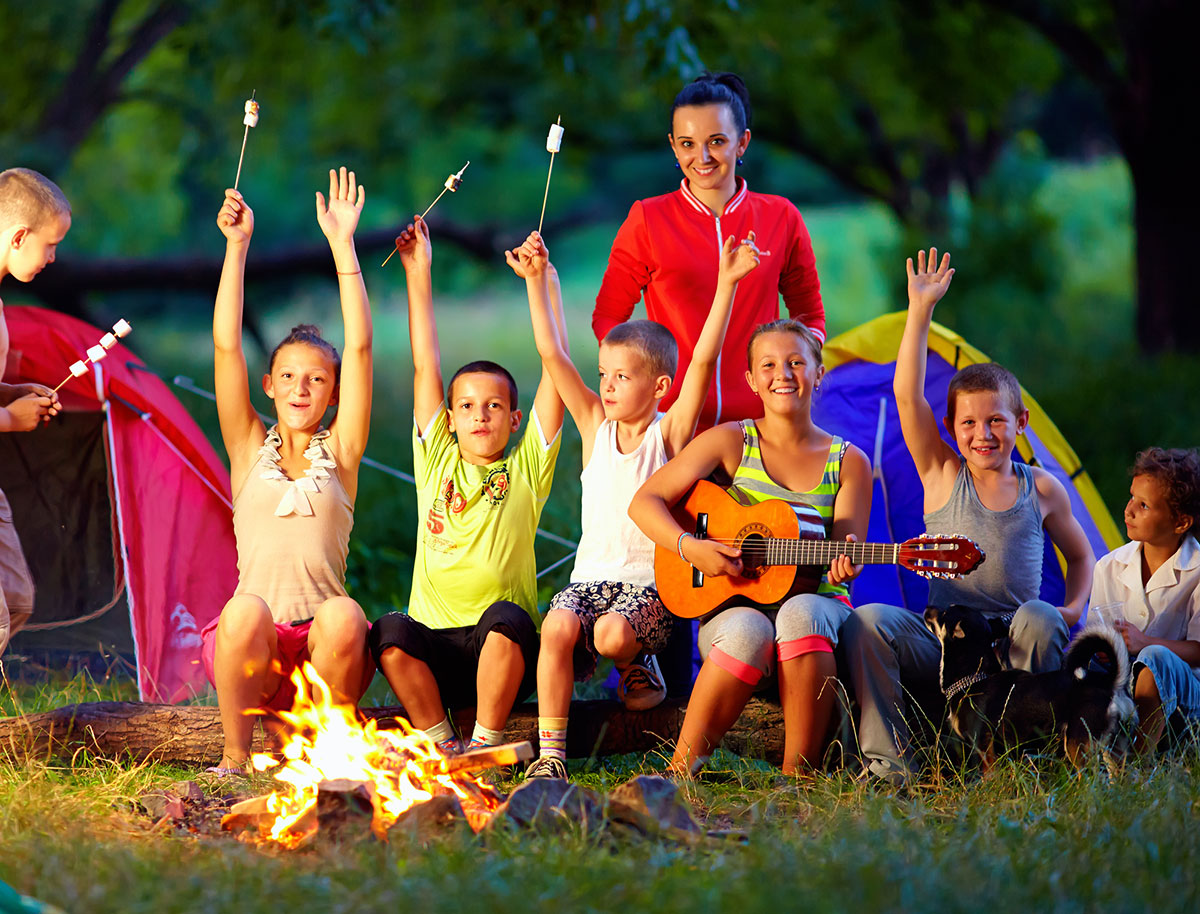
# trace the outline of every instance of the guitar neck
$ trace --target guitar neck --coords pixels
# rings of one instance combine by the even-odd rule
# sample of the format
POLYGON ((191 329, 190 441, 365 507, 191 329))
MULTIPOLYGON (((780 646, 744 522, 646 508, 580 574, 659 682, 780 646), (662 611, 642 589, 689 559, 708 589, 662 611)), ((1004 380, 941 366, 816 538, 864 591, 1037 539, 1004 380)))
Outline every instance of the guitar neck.
POLYGON ((834 558, 845 555, 855 564, 899 564, 900 544, 874 543, 823 540, 764 538, 765 557, 763 563, 767 565, 794 565, 801 566, 830 564, 834 558))

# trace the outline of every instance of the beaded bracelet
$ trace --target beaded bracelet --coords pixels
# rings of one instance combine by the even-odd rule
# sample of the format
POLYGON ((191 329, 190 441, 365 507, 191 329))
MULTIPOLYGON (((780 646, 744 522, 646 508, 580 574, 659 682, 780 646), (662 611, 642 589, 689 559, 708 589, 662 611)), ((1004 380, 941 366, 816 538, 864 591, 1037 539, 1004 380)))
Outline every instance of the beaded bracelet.
POLYGON ((680 534, 677 544, 677 549, 680 559, 684 561, 687 561, 682 552, 682 542, 685 537, 695 537, 690 533, 686 531, 680 534))

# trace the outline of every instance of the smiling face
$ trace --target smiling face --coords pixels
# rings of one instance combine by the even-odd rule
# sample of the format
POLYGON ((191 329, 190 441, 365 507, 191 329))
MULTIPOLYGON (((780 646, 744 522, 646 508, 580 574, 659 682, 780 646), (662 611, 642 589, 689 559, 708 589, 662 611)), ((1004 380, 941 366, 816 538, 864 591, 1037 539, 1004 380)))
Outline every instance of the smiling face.
POLYGON ((654 375, 644 354, 637 348, 629 345, 602 343, 600 347, 598 392, 601 399, 606 419, 613 421, 636 420, 657 409, 658 403, 667 393, 672 381, 669 375, 654 375))
POLYGON ((276 353, 271 372, 263 378, 263 390, 275 403, 279 423, 295 431, 317 430, 328 407, 336 403, 337 386, 334 360, 323 349, 304 343, 289 343, 280 347, 276 353))
POLYGON ((796 333, 785 331, 764 332, 754 338, 750 353, 750 367, 746 374, 749 385, 762 400, 766 412, 785 413, 810 409, 812 394, 824 371, 807 340, 796 333))
POLYGON ((750 141, 750 133, 748 129, 739 132, 732 112, 727 104, 707 104, 696 106, 683 106, 676 109, 673 116, 673 131, 668 138, 676 158, 693 191, 707 191, 722 190, 732 195, 735 185, 735 171, 738 158, 743 155, 750 141))
POLYGON ((1023 432, 1028 422, 1028 410, 1015 412, 1006 394, 996 391, 964 391, 957 394, 954 419, 947 417, 944 421, 948 430, 954 437, 957 447, 970 466, 977 470, 999 470, 1004 468, 1010 459, 1018 434, 1023 432))
POLYGON ((5 262, 8 273, 21 282, 29 282, 49 264, 55 262, 57 246, 63 239, 71 227, 71 217, 69 213, 58 213, 43 220, 41 225, 35 230, 22 225, 12 227, 6 240, 5 262))
POLYGON ((1180 539, 1190 526, 1192 519, 1186 516, 1179 517, 1171 509, 1163 482, 1151 475, 1138 475, 1133 478, 1130 488, 1130 498, 1124 510, 1124 518, 1129 538, 1156 546, 1167 547, 1177 545, 1180 539))
POLYGON ((495 374, 483 372, 469 372, 458 375, 454 380, 450 392, 448 429, 457 435, 460 452, 466 462, 477 465, 487 465, 503 458, 511 436, 518 430, 522 413, 511 406, 512 393, 506 378, 495 374))

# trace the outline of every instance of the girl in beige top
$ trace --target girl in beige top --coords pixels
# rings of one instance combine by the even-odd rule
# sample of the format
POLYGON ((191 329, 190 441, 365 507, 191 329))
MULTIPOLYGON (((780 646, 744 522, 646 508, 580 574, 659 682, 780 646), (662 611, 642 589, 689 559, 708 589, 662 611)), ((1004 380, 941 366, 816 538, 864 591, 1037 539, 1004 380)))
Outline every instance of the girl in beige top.
POLYGON ((217 222, 228 243, 214 310, 215 382, 221 432, 230 460, 239 574, 239 587, 205 635, 205 657, 217 692, 224 732, 224 752, 217 774, 241 773, 248 757, 254 718, 245 716, 249 709, 282 704, 290 698, 287 679, 291 669, 309 660, 340 701, 353 704, 362 696, 375 669, 364 646, 368 625, 361 607, 345 594, 344 577, 359 465, 367 443, 372 390, 372 329, 369 305, 352 237, 366 197, 354 173, 330 171, 329 199, 316 193, 317 220, 330 245, 337 271, 345 331, 344 358, 311 327, 298 327, 273 351, 262 389, 274 401, 278 423, 268 431, 252 406, 241 338, 244 268, 255 217, 239 192, 228 189, 217 222), (321 423, 329 405, 339 407, 328 430, 321 423))

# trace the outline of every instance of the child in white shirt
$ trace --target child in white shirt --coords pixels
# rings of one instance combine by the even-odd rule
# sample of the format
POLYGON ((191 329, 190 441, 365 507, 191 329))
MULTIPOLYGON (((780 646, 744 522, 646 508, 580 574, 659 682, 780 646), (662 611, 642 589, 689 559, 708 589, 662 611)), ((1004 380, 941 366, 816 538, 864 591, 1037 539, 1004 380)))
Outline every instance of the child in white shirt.
POLYGON ((1200 720, 1200 546, 1195 537, 1195 524, 1200 518, 1200 457, 1195 450, 1152 448, 1139 453, 1132 469, 1131 496, 1123 514, 1131 542, 1101 558, 1095 568, 1090 606, 1121 634, 1134 658, 1134 698, 1139 717, 1139 751, 1148 752, 1158 745, 1168 720, 1176 713, 1185 721, 1200 720))

